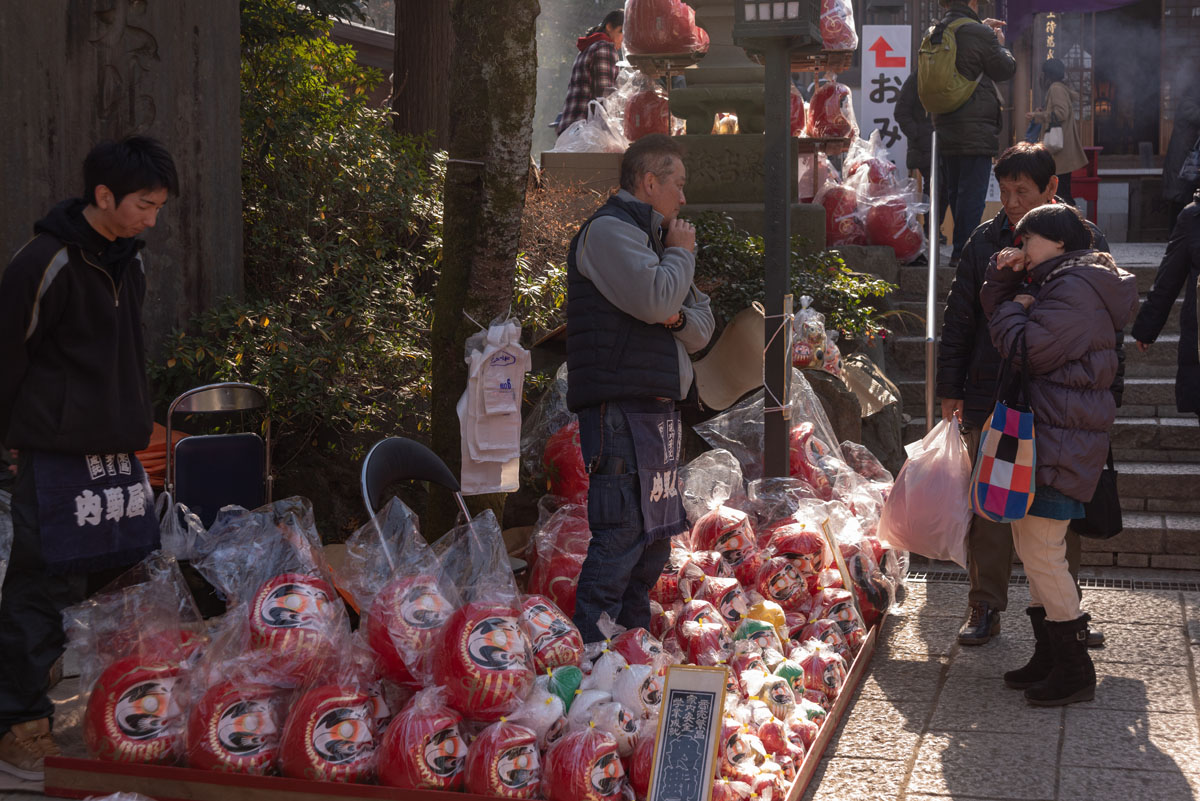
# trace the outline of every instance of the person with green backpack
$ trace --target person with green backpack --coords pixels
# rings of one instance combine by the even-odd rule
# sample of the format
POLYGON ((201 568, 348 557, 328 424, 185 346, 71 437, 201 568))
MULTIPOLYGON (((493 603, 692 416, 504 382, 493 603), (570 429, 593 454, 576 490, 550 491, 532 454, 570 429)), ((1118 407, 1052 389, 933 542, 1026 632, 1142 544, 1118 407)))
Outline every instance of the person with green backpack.
POLYGON ((937 148, 945 166, 945 187, 954 225, 951 267, 955 266, 971 234, 979 224, 984 210, 992 160, 999 153, 1002 102, 996 83, 1011 79, 1016 70, 1015 59, 1004 46, 1003 22, 979 17, 979 0, 941 0, 946 13, 926 34, 919 49, 917 62, 918 96, 931 116, 937 136, 937 148))

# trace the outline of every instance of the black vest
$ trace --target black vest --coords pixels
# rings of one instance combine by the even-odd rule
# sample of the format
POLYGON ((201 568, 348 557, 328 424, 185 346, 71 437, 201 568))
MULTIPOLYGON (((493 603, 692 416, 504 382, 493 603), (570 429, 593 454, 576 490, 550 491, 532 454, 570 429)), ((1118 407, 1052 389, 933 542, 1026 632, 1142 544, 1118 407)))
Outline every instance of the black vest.
POLYGON ((580 238, 596 218, 608 216, 615 217, 644 231, 648 239, 647 246, 652 248, 660 259, 665 251, 662 243, 652 230, 653 210, 649 204, 625 201, 613 195, 582 227, 571 243, 568 258, 567 340, 568 385, 567 406, 574 411, 608 401, 652 397, 663 397, 681 401, 678 351, 673 334, 660 324, 648 324, 626 313, 608 301, 592 282, 579 272, 576 253, 580 238))

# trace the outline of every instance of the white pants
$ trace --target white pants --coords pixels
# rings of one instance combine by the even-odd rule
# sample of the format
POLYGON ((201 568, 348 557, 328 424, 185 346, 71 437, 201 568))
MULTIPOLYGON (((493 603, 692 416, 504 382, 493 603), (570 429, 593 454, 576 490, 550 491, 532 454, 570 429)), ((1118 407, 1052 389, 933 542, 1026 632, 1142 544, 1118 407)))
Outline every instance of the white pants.
POLYGON ((1028 516, 1011 524, 1015 549, 1024 566, 1030 584, 1031 606, 1045 606, 1048 620, 1058 622, 1076 620, 1082 613, 1078 592, 1067 563, 1065 538, 1070 521, 1028 516))

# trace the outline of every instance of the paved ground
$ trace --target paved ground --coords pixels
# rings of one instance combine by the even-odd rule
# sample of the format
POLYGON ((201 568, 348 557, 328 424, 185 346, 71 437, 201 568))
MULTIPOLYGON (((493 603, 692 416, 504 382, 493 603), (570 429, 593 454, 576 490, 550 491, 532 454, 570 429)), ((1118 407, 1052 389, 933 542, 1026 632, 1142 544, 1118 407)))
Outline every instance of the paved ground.
MULTIPOLYGON (((1200 659, 1200 572, 1108 570, 1090 573, 1122 588, 1085 589, 1084 606, 1109 639, 1106 648, 1092 651, 1099 679, 1096 701, 1060 709, 1040 709, 1027 705, 1019 693, 1003 687, 1002 671, 1022 665, 1033 647, 1023 610, 1029 599, 1026 587, 1013 585, 1001 635, 985 646, 967 649, 956 644, 955 635, 966 606, 966 583, 910 581, 906 604, 887 624, 868 674, 804 801, 928 801, 950 798, 960 801, 1091 801, 1128 798, 1137 801, 1183 801, 1200 798, 1200 729, 1197 663, 1200 659), (1130 589, 1130 581, 1139 586, 1192 585, 1184 589, 1130 589)), ((81 753, 74 679, 58 686, 59 729, 68 753, 81 753)), ((29 801, 40 796, 40 786, 8 784, 0 773, 0 801, 29 801)))

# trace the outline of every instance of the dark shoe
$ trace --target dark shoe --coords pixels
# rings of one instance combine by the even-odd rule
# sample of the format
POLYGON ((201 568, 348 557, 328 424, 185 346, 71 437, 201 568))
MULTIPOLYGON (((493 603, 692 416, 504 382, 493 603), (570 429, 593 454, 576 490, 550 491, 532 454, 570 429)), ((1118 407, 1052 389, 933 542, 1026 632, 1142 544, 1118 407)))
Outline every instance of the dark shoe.
POLYGON ((1105 635, 1100 630, 1092 628, 1089 626, 1087 633, 1087 647, 1091 649, 1104 647, 1105 643, 1105 635))
POLYGON ((1096 681, 1094 666, 1087 651, 1087 632, 1088 614, 1074 620, 1064 622, 1046 621, 1053 660, 1053 666, 1048 676, 1042 681, 1025 690, 1025 697, 1031 704, 1039 706, 1061 706, 1081 701, 1094 700, 1096 681))
POLYGON ((1000 632, 1000 611, 991 608, 986 602, 971 602, 968 618, 960 629, 958 636, 958 642, 963 645, 972 646, 983 645, 1000 632))
POLYGON ((1044 607, 1027 607, 1026 614, 1030 617, 1035 639, 1035 647, 1034 652, 1028 663, 1022 668, 1006 672, 1004 678, 1006 686, 1013 689, 1026 689, 1043 680, 1048 676, 1053 666, 1053 660, 1046 623, 1046 613, 1044 607))

